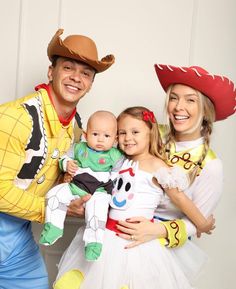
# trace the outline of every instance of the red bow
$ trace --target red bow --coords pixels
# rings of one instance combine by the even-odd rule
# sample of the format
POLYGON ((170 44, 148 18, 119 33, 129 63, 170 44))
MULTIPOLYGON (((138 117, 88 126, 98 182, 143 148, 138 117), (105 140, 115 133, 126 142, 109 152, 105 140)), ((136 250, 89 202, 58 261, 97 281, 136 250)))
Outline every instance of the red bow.
POLYGON ((156 122, 154 114, 152 111, 146 111, 148 110, 142 112, 143 116, 143 120, 146 121, 152 121, 150 122, 155 123, 156 122))

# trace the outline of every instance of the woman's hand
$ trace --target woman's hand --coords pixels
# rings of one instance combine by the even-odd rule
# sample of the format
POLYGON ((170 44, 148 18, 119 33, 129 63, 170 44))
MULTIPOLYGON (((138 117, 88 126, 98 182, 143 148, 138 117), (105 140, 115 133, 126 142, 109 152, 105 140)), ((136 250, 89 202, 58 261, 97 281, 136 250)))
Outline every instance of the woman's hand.
POLYGON ((68 216, 84 218, 85 212, 84 204, 90 199, 91 195, 89 194, 75 200, 71 201, 70 205, 67 208, 67 214, 68 216))
POLYGON ((143 217, 133 217, 131 218, 130 218, 125 221, 119 221, 117 227, 122 233, 117 233, 118 236, 122 238, 128 240, 133 241, 124 248, 132 248, 136 246, 149 241, 155 239, 163 237, 166 237, 166 231, 165 227, 161 224, 153 222, 143 217))

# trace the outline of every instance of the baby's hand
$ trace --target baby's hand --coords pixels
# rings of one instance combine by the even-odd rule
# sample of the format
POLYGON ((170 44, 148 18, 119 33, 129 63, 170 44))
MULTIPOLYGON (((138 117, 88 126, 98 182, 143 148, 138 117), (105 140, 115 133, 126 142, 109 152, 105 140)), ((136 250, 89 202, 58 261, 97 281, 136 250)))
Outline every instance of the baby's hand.
POLYGON ((77 161, 71 160, 69 161, 67 161, 66 170, 70 175, 74 176, 74 175, 78 169, 77 161))
POLYGON ((211 234, 211 232, 214 228, 215 230, 215 217, 214 219, 213 215, 210 215, 206 220, 205 224, 204 224, 201 226, 197 228, 198 234, 199 235, 200 233, 204 233, 211 234))

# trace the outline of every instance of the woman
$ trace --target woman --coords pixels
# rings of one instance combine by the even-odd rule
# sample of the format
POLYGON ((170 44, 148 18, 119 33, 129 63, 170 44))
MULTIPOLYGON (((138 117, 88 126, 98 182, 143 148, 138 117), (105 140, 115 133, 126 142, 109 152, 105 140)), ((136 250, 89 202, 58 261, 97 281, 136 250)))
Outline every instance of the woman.
MULTIPOLYGON (((191 179, 191 184, 185 192, 190 197, 205 216, 209 216, 215 208, 220 198, 222 191, 223 177, 222 164, 215 154, 210 148, 210 136, 212 132, 213 122, 223 120, 234 113, 236 104, 235 97, 234 84, 227 78, 222 76, 212 75, 200 67, 177 67, 166 65, 155 65, 155 69, 160 83, 167 94, 166 103, 166 110, 168 117, 168 127, 161 127, 162 135, 166 145, 166 150, 169 164, 173 166, 178 165, 185 169, 191 179)), ((196 234, 196 228, 177 208, 172 205, 167 195, 162 201, 161 205, 157 208, 155 217, 159 222, 152 223, 145 219, 140 217, 132 218, 127 221, 120 221, 118 228, 125 234, 120 234, 121 238, 134 240, 129 246, 130 248, 153 239, 164 237, 160 240, 168 247, 179 247, 184 243, 187 238, 196 234)), ((171 250, 178 260, 179 249, 171 250)), ((186 271, 190 279, 197 277, 186 271)))

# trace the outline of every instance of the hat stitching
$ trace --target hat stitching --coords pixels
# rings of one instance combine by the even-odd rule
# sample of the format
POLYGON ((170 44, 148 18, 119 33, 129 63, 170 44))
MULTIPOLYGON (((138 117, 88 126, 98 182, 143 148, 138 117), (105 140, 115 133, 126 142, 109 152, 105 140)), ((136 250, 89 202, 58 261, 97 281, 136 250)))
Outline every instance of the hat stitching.
POLYGON ((197 75, 197 76, 201 77, 201 75, 197 70, 196 68, 192 68, 193 72, 194 70, 195 72, 197 75))
MULTIPOLYGON (((236 90, 236 88, 234 88, 234 83, 229 79, 225 77, 220 75, 221 76, 219 76, 224 83, 225 80, 229 80, 228 81, 229 86, 231 84, 233 84, 233 91, 236 90)), ((204 75, 202 74, 201 74, 198 72, 196 68, 191 68, 197 75, 198 76, 200 77, 204 75)), ((206 73, 208 74, 205 74, 205 76, 211 76, 213 79, 214 80, 216 76, 210 73, 206 73)), ((165 66, 172 72, 174 72, 174 69, 173 69, 168 65, 165 66)), ((165 69, 161 66, 162 65, 157 64, 156 66, 161 70, 165 69)), ((182 71, 185 72, 187 72, 184 68, 179 66, 178 68, 182 71)))
POLYGON ((185 70, 181 67, 179 67, 181 71, 186 72, 188 71, 185 70))
POLYGON ((168 64, 167 67, 170 71, 174 71, 168 64))
POLYGON ((165 69, 161 67, 162 66, 158 64, 157 65, 160 70, 161 70, 165 69))

